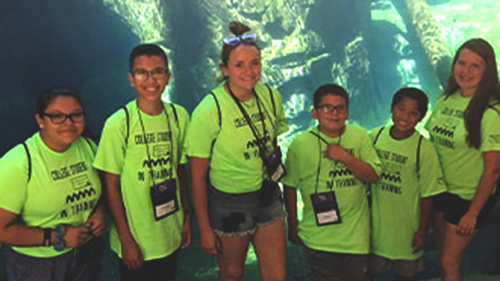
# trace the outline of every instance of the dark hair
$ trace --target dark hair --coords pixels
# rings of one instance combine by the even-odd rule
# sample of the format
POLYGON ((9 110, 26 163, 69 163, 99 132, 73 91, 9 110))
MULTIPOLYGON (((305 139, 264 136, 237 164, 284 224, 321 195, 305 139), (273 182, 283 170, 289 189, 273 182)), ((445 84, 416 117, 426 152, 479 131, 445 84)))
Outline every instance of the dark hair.
POLYGON ((321 102, 324 96, 329 95, 334 95, 341 96, 344 100, 346 104, 346 107, 349 108, 349 96, 346 90, 342 87, 336 84, 325 84, 316 89, 313 96, 313 104, 314 108, 317 108, 321 102))
POLYGON ((36 106, 36 113, 42 116, 46 109, 56 98, 61 97, 70 97, 74 98, 81 107, 85 111, 84 103, 81 97, 78 93, 73 87, 67 86, 56 86, 58 87, 53 87, 46 89, 38 96, 36 106))
POLYGON ((410 98, 416 101, 417 103, 417 108, 422 118, 425 117, 426 113, 427 113, 429 100, 425 93, 421 90, 417 88, 411 87, 406 87, 398 90, 394 95, 391 104, 391 110, 405 98, 410 98))
MULTIPOLYGON (((47 108, 56 98, 63 97, 71 97, 80 105, 85 113, 85 106, 83 100, 79 94, 78 94, 77 90, 70 86, 57 86, 46 89, 38 96, 36 106, 36 112, 39 116, 43 116, 47 108)), ((85 125, 83 131, 81 135, 92 139, 95 141, 99 137, 91 131, 89 127, 85 125)))
POLYGON ((494 50, 488 42, 481 38, 473 38, 462 44, 456 52, 453 61, 451 68, 451 73, 444 91, 444 94, 447 98, 457 92, 460 88, 454 76, 454 68, 461 51, 465 49, 472 51, 481 57, 485 63, 485 70, 475 93, 465 111, 464 118, 465 126, 467 133, 466 142, 470 147, 479 148, 481 141, 481 121, 487 106, 491 103, 500 101, 500 90, 498 74, 494 50))
POLYGON ((157 56, 163 59, 164 62, 166 67, 167 72, 169 72, 168 58, 167 58, 166 54, 162 48, 157 45, 153 44, 142 44, 135 47, 134 47, 129 56, 129 64, 130 70, 131 72, 134 66, 134 62, 137 57, 145 55, 146 56, 157 56))
MULTIPOLYGON (((223 66, 227 66, 228 60, 229 60, 229 56, 232 50, 241 45, 247 45, 255 47, 259 53, 260 55, 260 49, 256 43, 257 42, 243 40, 238 43, 233 45, 223 44, 220 56, 221 62, 223 66)), ((239 22, 235 21, 231 21, 229 25, 229 29, 231 33, 237 37, 238 37, 251 30, 249 27, 239 22)))

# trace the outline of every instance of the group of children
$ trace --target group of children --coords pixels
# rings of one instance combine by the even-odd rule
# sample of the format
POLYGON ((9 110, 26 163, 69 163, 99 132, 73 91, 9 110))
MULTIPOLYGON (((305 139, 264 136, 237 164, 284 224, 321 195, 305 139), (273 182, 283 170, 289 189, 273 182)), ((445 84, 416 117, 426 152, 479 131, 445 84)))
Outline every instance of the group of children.
MULTIPOLYGON (((161 100, 170 78, 168 60, 164 51, 157 45, 143 44, 134 48, 130 55, 129 83, 136 90, 136 99, 117 110, 106 120, 94 160, 95 145, 82 135, 85 114, 82 102, 72 89, 49 89, 36 115, 40 132, 5 155, 0 162, 0 192, 7 192, 6 187, 10 182, 16 192, 0 200, 0 242, 5 244, 9 280, 30 280, 34 276, 41 281, 96 280, 102 252, 86 249, 104 230, 104 197, 113 220, 110 232, 111 249, 117 254, 121 280, 175 280, 179 250, 191 244, 193 211, 189 203, 186 163, 190 162, 193 205, 201 235, 200 243, 204 251, 219 258, 219 280, 241 280, 249 244, 254 245, 262 280, 286 280, 286 243, 284 221, 288 220, 288 240, 303 247, 315 280, 374 280, 376 274, 392 269, 396 271, 398 280, 409 280, 423 269, 423 253, 433 206, 433 198, 448 191, 436 148, 416 130, 416 125, 426 116, 429 99, 418 88, 402 88, 394 94, 390 108, 393 124, 367 131, 360 126, 347 123, 349 112, 349 94, 337 84, 324 84, 314 92, 312 114, 318 125, 294 137, 285 157, 277 144, 277 136, 287 131, 288 127, 280 95, 275 89, 260 82, 260 50, 255 43, 256 34, 243 34, 250 29, 238 22, 229 26, 235 37, 225 38, 221 56, 222 83, 203 99, 193 113, 191 122, 184 107, 161 100), (46 212, 45 193, 62 198, 46 212), (297 205, 299 191, 303 202, 303 216, 299 222, 297 205), (51 184, 56 181, 68 192, 56 195, 51 184), (101 187, 96 170, 100 171, 104 195, 100 200, 101 187), (31 203, 33 189, 38 191, 36 204, 31 203), (279 183, 283 184, 286 219, 279 183), (81 255, 84 249, 92 254, 81 255), (37 220, 29 220, 36 213, 37 220)), ((472 79, 457 76, 462 89, 472 79)), ((457 56, 458 64, 470 64, 468 59, 457 56)), ((500 150, 497 144, 487 149, 500 150)))

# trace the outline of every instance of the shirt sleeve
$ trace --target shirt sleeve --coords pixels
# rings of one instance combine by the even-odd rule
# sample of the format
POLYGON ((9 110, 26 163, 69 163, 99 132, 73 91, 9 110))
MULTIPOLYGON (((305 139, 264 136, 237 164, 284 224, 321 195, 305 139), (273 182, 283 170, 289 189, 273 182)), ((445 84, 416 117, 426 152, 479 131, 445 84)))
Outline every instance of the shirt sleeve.
POLYGON ((369 164, 370 164, 378 176, 380 176, 382 171, 382 165, 380 160, 373 146, 373 143, 367 132, 364 129, 360 131, 360 135, 359 136, 361 143, 360 160, 369 164))
POLYGON ((185 109, 182 106, 174 105, 175 106, 178 113, 179 119, 179 130, 180 128, 179 136, 179 144, 178 142, 179 148, 179 164, 186 164, 187 162, 187 157, 185 147, 185 143, 187 131, 189 124, 189 115, 185 109))
POLYGON ((300 185, 300 177, 302 169, 300 167, 300 162, 298 152, 299 154, 298 145, 298 138, 294 139, 288 148, 285 160, 285 167, 287 172, 286 176, 282 179, 282 183, 285 185, 296 188, 300 185))
POLYGON ((283 105, 281 94, 276 89, 272 88, 272 90, 274 94, 273 98, 275 99, 276 111, 276 136, 279 136, 287 132, 288 132, 289 128, 288 122, 286 116, 283 105))
POLYGON ((189 125, 187 132, 185 144, 185 150, 187 155, 193 157, 210 158, 213 143, 220 131, 219 118, 220 118, 216 102, 212 95, 207 95, 195 109, 192 115, 192 119, 189 125))
POLYGON ((487 109, 484 114, 481 124, 481 145, 480 149, 482 152, 491 151, 496 151, 500 150, 500 113, 495 109, 487 109))
POLYGON ((22 145, 18 145, 6 154, 0 161, 0 208, 16 214, 20 214, 24 206, 26 200, 29 168, 28 167, 28 158, 25 150, 22 145))
POLYGON ((105 123, 101 138, 94 163, 94 167, 97 169, 114 174, 121 174, 122 172, 126 149, 126 144, 125 140, 127 132, 126 116, 124 111, 120 110, 109 118, 105 123))

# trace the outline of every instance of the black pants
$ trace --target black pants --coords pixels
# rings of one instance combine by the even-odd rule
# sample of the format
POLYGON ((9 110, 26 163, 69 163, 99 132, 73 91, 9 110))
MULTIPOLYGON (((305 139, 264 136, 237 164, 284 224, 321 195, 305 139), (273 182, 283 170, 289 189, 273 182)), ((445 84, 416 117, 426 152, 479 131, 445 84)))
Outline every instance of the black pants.
POLYGON ((133 270, 126 267, 122 259, 118 259, 118 263, 119 271, 121 277, 121 281, 143 281, 147 280, 170 281, 174 281, 175 279, 179 254, 179 249, 174 252, 168 256, 163 258, 153 260, 149 260, 144 262, 141 268, 133 270))

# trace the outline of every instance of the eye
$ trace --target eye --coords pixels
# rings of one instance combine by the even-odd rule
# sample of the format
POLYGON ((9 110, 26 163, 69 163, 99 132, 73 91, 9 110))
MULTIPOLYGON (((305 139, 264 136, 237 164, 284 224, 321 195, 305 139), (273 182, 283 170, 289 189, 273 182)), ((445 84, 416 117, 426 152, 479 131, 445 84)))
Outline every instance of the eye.
POLYGON ((254 60, 253 62, 252 60, 252 65, 256 66, 260 66, 260 60, 254 60))
POLYGON ((165 69, 161 68, 157 68, 153 70, 150 72, 154 75, 157 75, 165 73, 165 69))

